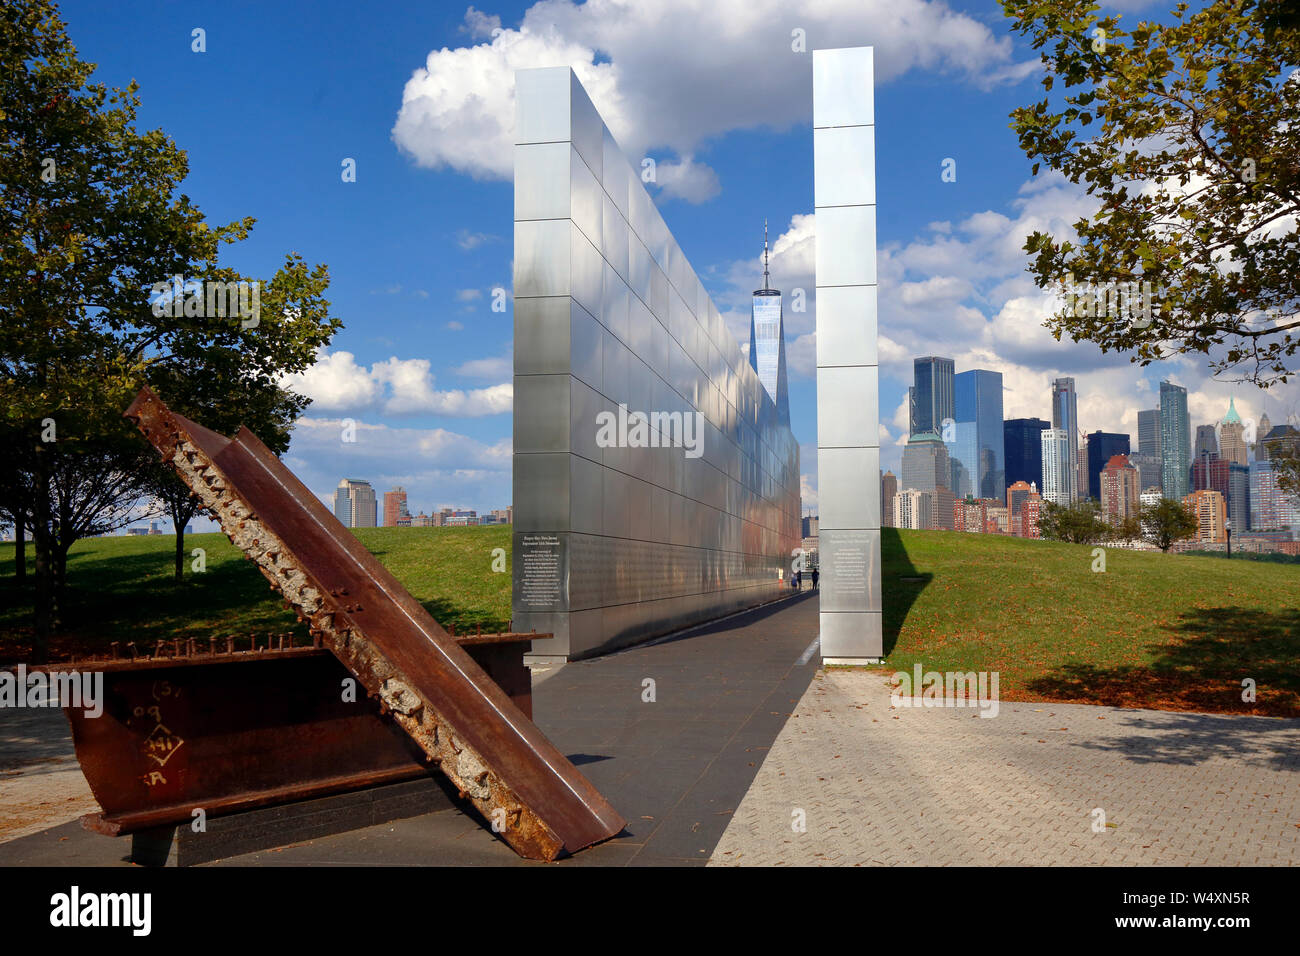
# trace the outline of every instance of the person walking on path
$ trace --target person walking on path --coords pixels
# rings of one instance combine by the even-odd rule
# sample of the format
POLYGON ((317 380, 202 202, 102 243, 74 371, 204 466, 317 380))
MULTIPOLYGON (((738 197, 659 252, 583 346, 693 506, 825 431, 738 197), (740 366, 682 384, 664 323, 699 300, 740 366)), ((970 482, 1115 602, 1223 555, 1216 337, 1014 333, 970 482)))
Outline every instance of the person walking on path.
POLYGON ((818 589, 819 573, 818 569, 814 567, 811 573, 812 588, 815 592, 818 589))

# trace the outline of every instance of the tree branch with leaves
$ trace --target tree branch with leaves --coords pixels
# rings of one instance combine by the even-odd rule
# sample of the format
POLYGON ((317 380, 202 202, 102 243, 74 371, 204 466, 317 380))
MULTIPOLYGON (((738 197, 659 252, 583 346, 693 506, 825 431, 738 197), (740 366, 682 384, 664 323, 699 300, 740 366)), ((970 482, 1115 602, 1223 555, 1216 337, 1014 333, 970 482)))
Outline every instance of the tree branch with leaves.
POLYGON ((1069 279, 1098 289, 1110 283, 1149 282, 1154 292, 1152 313, 1138 321, 1097 308, 1082 296, 1046 321, 1053 334, 1128 353, 1140 366, 1184 354, 1201 354, 1212 371, 1265 387, 1289 380, 1300 339, 1300 32, 1276 0, 1215 0, 1194 11, 1180 2, 1167 25, 1143 20, 1127 31, 1118 15, 1101 16, 1092 0, 1001 0, 1014 31, 1027 37, 1042 56, 1044 99, 1011 113, 1012 125, 1036 175, 1044 167, 1056 170, 1097 200, 1097 212, 1074 224, 1074 238, 1035 232, 1026 240, 1031 272, 1041 289, 1056 289, 1069 279))

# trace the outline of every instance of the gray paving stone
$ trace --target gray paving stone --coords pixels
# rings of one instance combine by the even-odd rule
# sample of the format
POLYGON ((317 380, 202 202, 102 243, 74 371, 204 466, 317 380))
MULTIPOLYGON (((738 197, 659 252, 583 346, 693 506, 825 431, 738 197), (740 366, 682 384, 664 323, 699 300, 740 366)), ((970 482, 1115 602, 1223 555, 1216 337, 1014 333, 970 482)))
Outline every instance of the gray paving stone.
POLYGON ((711 865, 1174 865, 1294 865, 1300 862, 1300 767, 1300 721, 1041 703, 1003 703, 996 718, 981 718, 962 708, 893 708, 884 673, 833 669, 819 672, 777 738, 709 861, 711 865), (1092 809, 1102 808, 1111 827, 1092 832, 1092 809), (806 814, 807 833, 792 832, 793 810, 806 814))

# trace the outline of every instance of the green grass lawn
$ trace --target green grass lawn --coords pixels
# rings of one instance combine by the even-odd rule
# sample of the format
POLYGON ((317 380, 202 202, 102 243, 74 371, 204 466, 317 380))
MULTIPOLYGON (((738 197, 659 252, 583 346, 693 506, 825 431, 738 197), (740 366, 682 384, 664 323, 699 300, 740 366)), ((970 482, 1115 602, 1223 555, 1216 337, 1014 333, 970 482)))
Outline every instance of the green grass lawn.
MULTIPOLYGON (((1003 700, 1048 700, 1300 717, 1300 566, 1106 549, 1106 572, 1095 573, 1092 547, 953 532, 884 531, 882 544, 887 670, 997 670, 1003 700), (1242 678, 1254 679, 1259 697, 1253 705, 1240 701, 1242 678)), ((107 648, 109 641, 135 641, 144 648, 162 639, 276 633, 302 628, 256 569, 219 534, 187 536, 185 549, 206 548, 207 572, 172 581, 172 537, 93 538, 76 544, 69 560, 70 605, 53 650, 55 657, 107 648)), ((510 618, 510 575, 490 571, 492 548, 512 546, 509 525, 465 528, 357 529, 358 537, 444 626, 505 630, 510 618)), ((0 661, 24 659, 30 642, 30 580, 21 594, 12 583, 12 545, 0 548, 0 661)))
MULTIPOLYGON (((69 598, 62 629, 53 642, 52 658, 107 649, 111 641, 134 641, 144 649, 164 639, 295 632, 306 639, 306 632, 254 565, 220 533, 186 535, 186 579, 178 584, 173 578, 174 538, 169 535, 86 539, 73 546, 68 559, 69 598), (206 572, 193 573, 188 555, 197 547, 206 550, 206 572)), ((510 574, 490 571, 492 548, 511 549, 510 525, 459 528, 378 528, 354 529, 360 540, 445 627, 505 630, 510 620, 510 574)), ((25 658, 31 638, 31 546, 28 550, 29 578, 20 594, 13 581, 13 545, 0 548, 0 662, 25 658)))
POLYGON ((1093 572, 1093 546, 958 533, 884 529, 882 552, 887 670, 911 671, 918 661, 926 670, 998 670, 1002 699, 1069 701, 1170 709, 1300 716, 1300 566, 1105 549, 1105 573, 1093 572), (1243 678, 1255 680, 1258 700, 1252 705, 1241 700, 1243 678))

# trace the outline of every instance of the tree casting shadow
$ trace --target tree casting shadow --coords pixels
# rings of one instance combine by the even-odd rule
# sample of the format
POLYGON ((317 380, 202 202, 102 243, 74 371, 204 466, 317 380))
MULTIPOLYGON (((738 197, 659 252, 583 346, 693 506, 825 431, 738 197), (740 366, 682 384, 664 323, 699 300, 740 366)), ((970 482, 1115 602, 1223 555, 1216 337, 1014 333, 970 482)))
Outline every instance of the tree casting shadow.
POLYGON ((1185 611, 1177 624, 1164 626, 1172 638, 1171 642, 1147 645, 1154 658, 1150 664, 1103 666, 1086 663, 1071 663, 1026 684, 1029 691, 1057 701, 1102 704, 1121 707, 1296 718, 1300 712, 1300 609, 1288 608, 1276 609, 1225 607, 1185 611), (1254 681, 1255 701, 1242 701, 1244 679, 1254 681))

